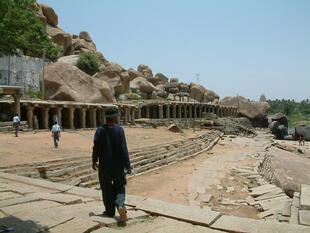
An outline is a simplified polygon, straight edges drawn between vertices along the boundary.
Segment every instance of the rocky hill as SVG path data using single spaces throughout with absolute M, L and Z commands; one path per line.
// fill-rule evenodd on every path
M 38 11 L 37 15 L 44 25 L 47 33 L 50 37 L 61 49 L 58 60 L 54 63 L 46 67 L 46 90 L 45 98 L 49 99 L 81 101 L 82 100 L 92 102 L 109 102 L 118 100 L 135 99 L 164 99 L 168 98 L 173 99 L 173 95 L 177 94 L 182 96 L 186 96 L 197 101 L 202 102 L 218 103 L 219 97 L 216 93 L 203 87 L 201 85 L 181 83 L 175 78 L 167 78 L 163 73 L 158 73 L 154 75 L 152 70 L 149 66 L 141 64 L 135 69 L 124 69 L 121 65 L 108 61 L 101 52 L 97 51 L 95 43 L 88 32 L 82 31 L 77 35 L 71 34 L 61 29 L 58 25 L 58 16 L 52 7 L 44 4 L 37 4 Z M 99 71 L 91 77 L 83 72 L 78 70 L 76 65 L 81 53 L 92 53 L 99 59 L 100 65 Z M 97 87 L 98 93 L 102 92 L 102 98 L 92 97 L 87 93 L 94 91 L 92 90 Z M 88 79 L 94 79 L 89 85 Z M 84 84 L 85 88 L 80 87 Z M 107 88 L 107 83 L 110 88 Z

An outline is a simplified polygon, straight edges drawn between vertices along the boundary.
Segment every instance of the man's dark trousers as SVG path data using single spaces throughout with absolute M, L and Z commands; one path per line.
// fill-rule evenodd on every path
M 106 210 L 105 209 L 106 214 L 110 216 L 114 216 L 115 214 L 115 207 L 120 207 L 124 208 L 125 195 L 126 175 L 124 171 L 119 169 L 102 169 L 100 166 L 98 170 L 99 180 L 102 191 L 103 202 Z

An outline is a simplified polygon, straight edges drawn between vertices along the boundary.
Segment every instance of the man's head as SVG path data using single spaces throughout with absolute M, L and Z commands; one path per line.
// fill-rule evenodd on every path
M 15 116 L 18 116 L 20 114 L 16 113 L 15 112 Z
M 54 121 L 54 125 L 57 125 L 59 123 L 55 122 Z
M 107 107 L 105 110 L 105 114 L 107 121 L 117 122 L 116 121 L 118 115 L 118 111 L 117 107 L 114 107 L 110 106 L 112 107 Z

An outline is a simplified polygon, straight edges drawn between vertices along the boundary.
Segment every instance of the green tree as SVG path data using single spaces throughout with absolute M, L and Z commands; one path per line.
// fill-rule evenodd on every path
M 92 75 L 96 73 L 99 69 L 99 61 L 95 54 L 89 53 L 82 53 L 79 58 L 77 63 L 77 67 L 86 73 L 90 75 Z
M 25 55 L 37 57 L 42 57 L 45 50 L 46 57 L 52 60 L 56 58 L 59 52 L 59 47 L 54 44 L 48 36 L 46 32 L 43 24 L 35 14 L 37 10 L 35 3 L 35 0 L 0 0 L 0 55 L 17 54 L 19 50 Z

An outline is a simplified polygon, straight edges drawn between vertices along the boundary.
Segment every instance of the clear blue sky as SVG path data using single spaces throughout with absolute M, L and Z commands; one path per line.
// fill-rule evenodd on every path
M 136 68 L 141 63 L 149 65 L 155 73 L 160 72 L 169 77 L 175 77 L 184 82 L 196 82 L 196 73 L 200 73 L 200 83 L 206 87 L 215 91 L 222 97 L 239 94 L 255 100 L 263 93 L 269 98 L 288 98 L 298 100 L 310 98 L 310 0 L 182 0 L 67 0 L 42 0 L 38 2 L 50 4 L 59 15 L 59 26 L 68 32 L 77 34 L 83 30 L 89 31 L 98 48 L 108 60 L 119 63 L 126 68 Z

